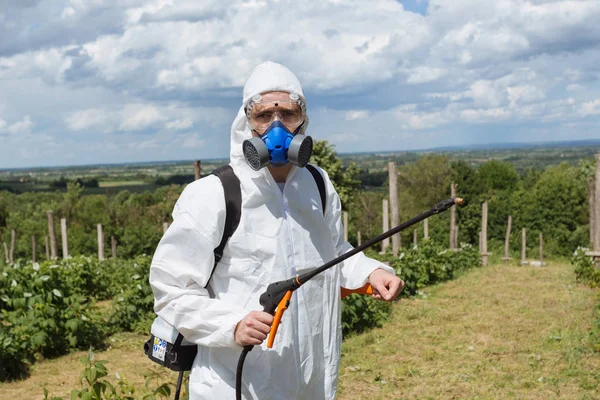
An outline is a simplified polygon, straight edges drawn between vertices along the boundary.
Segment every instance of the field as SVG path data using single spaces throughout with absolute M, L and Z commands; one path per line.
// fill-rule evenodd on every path
M 0 169 L 0 190 L 9 190 L 18 193 L 32 191 L 53 191 L 51 184 L 61 179 L 94 179 L 98 181 L 99 188 L 86 188 L 85 194 L 114 194 L 116 189 L 139 193 L 160 187 L 163 183 L 155 184 L 157 179 L 178 176 L 186 183 L 194 178 L 193 160 L 179 161 L 80 166 L 19 169 Z M 492 159 L 511 163 L 519 173 L 524 174 L 527 170 L 534 169 L 540 170 L 564 162 L 576 166 L 583 159 L 593 159 L 594 154 L 600 150 L 600 141 L 587 141 L 585 142 L 566 142 L 562 143 L 501 145 L 495 148 L 447 148 L 418 151 L 338 154 L 343 165 L 355 164 L 358 168 L 368 173 L 376 174 L 386 170 L 388 162 L 395 161 L 399 166 L 413 162 L 424 155 L 432 153 L 447 155 L 450 160 L 464 160 L 476 167 Z M 228 159 L 219 159 L 201 160 L 202 174 L 207 174 L 217 167 L 226 164 Z M 370 186 L 372 181 L 366 178 L 365 185 Z M 381 179 L 376 179 L 377 184 L 382 184 Z M 106 187 L 113 190 L 98 190 Z
M 391 318 L 382 328 L 350 337 L 344 340 L 338 400 L 366 399 L 593 399 L 600 398 L 600 354 L 592 352 L 588 342 L 592 314 L 598 292 L 574 281 L 573 266 L 560 263 L 551 263 L 543 268 L 496 265 L 470 271 L 455 280 L 424 289 L 421 297 L 399 300 L 394 304 Z M 55 395 L 64 395 L 77 386 L 81 366 L 76 360 L 86 352 L 77 353 L 37 363 L 31 377 L 24 381 L 0 384 L 0 400 L 41 399 L 44 385 Z M 145 336 L 122 332 L 112 337 L 110 350 L 95 353 L 96 359 L 109 360 L 110 377 L 118 372 L 137 385 L 143 386 L 145 370 L 157 370 L 140 350 Z M 175 380 L 174 373 L 166 372 L 165 379 Z

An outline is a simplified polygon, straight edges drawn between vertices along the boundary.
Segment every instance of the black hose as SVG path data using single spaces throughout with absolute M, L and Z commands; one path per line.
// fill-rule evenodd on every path
M 250 350 L 252 350 L 253 346 L 245 346 L 239 358 L 236 373 L 236 400 L 242 400 L 241 390 L 242 384 L 242 374 L 244 362 L 247 355 Z
M 183 381 L 184 371 L 180 371 L 178 377 L 178 378 L 175 395 L 174 400 L 178 400 L 180 395 L 182 383 Z

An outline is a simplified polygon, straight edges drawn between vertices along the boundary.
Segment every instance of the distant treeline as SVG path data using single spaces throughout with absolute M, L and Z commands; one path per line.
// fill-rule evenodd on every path
M 78 184 L 82 187 L 87 188 L 95 188 L 99 187 L 99 183 L 98 179 L 94 178 L 83 178 L 69 179 L 62 177 L 57 180 L 51 182 L 49 186 L 56 189 L 66 189 L 68 183 L 72 182 Z

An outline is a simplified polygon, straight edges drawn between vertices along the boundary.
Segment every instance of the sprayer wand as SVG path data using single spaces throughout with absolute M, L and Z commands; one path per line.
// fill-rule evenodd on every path
M 368 248 L 394 235 L 427 218 L 445 211 L 454 205 L 463 205 L 465 201 L 461 198 L 451 198 L 440 202 L 429 210 L 373 238 L 361 245 L 351 250 L 315 269 L 307 273 L 285 280 L 276 282 L 269 285 L 264 293 L 261 295 L 259 300 L 264 312 L 274 315 L 274 318 L 268 338 L 267 347 L 271 349 L 284 312 L 288 307 L 291 299 L 292 293 L 302 285 L 317 275 Z M 236 400 L 242 400 L 241 393 L 241 381 L 243 369 L 243 365 L 248 352 L 252 350 L 253 345 L 245 346 L 239 358 L 236 374 Z

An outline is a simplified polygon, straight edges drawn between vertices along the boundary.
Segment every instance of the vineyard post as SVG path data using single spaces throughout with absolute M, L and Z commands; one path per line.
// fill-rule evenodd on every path
M 478 232 L 479 242 L 479 248 L 480 256 L 483 251 L 482 242 L 482 231 L 480 231 Z
M 522 240 L 521 259 L 521 265 L 525 265 L 527 264 L 526 257 L 526 228 L 523 228 L 522 231 Z
M 3 242 L 3 246 L 5 255 L 5 258 L 6 264 L 9 264 L 9 251 L 6 242 Z
M 394 227 L 400 224 L 399 215 L 398 187 L 397 184 L 397 170 L 395 162 L 388 162 L 389 180 L 389 194 L 391 210 L 391 225 Z M 392 249 L 394 257 L 398 256 L 399 249 L 401 245 L 401 241 L 400 234 L 399 233 L 392 235 Z
M 48 223 L 48 228 L 50 240 L 50 246 L 51 256 L 52 260 L 57 258 L 56 236 L 55 237 L 54 225 L 53 212 L 51 211 L 47 211 Z
M 16 232 L 13 228 L 13 230 L 11 230 L 11 243 L 10 248 L 9 259 L 10 264 L 14 263 L 14 256 L 16 237 Z
M 539 243 L 540 261 L 540 266 L 542 266 L 544 265 L 543 256 L 543 235 L 541 232 L 539 235 Z
M 416 246 L 418 242 L 418 230 L 416 229 L 414 230 L 413 231 L 413 245 Z
M 347 211 L 343 211 L 343 227 L 344 241 L 347 242 L 348 240 L 348 213 Z
M 117 242 L 115 237 L 113 236 L 111 236 L 111 247 L 112 257 L 113 259 L 117 257 L 117 253 L 116 255 L 117 249 Z
M 429 237 L 429 233 L 428 218 L 427 218 L 423 221 L 424 227 L 424 239 L 428 239 Z
M 387 199 L 383 199 L 382 204 L 382 209 L 383 213 L 382 220 L 382 230 L 383 232 L 387 232 L 390 228 L 389 227 L 389 206 L 388 201 Z M 382 242 L 382 250 L 383 254 L 386 251 L 390 244 L 390 240 L 389 238 L 385 238 Z
M 98 250 L 98 256 L 99 260 L 104 260 L 104 237 L 101 224 L 97 224 L 97 230 Z
M 457 249 L 456 236 L 456 207 L 457 206 L 453 205 L 450 210 L 450 249 Z M 455 198 L 457 194 L 457 184 L 451 182 L 451 198 Z
M 593 251 L 596 252 L 600 252 L 600 230 L 598 224 L 600 221 L 600 152 L 595 155 L 596 166 L 595 179 L 595 205 L 594 203 L 595 221 Z
M 195 180 L 196 180 L 200 179 L 201 175 L 201 162 L 200 160 L 196 160 L 195 162 L 194 160 L 194 172 Z
M 596 195 L 595 187 L 596 185 L 594 177 L 588 177 L 588 191 L 589 197 L 588 195 L 589 215 L 589 226 L 590 242 L 593 248 L 594 244 L 595 246 L 596 241 L 595 239 L 597 230 L 595 202 L 595 193 Z
M 488 254 L 489 256 L 487 245 L 487 236 L 488 214 L 488 203 L 484 202 L 482 206 L 482 232 L 481 245 L 482 265 L 487 267 L 488 263 Z
M 454 233 L 455 241 L 455 248 L 458 249 L 459 249 L 459 226 L 457 225 L 456 224 Z
M 512 224 L 512 216 L 508 216 L 508 222 L 506 234 L 505 238 L 504 257 L 502 258 L 505 262 L 505 265 L 508 265 L 509 261 L 511 258 L 509 255 L 510 236 L 511 232 Z
M 362 243 L 361 233 L 359 230 L 357 233 L 357 244 L 359 247 Z
M 68 246 L 67 223 L 66 218 L 61 218 L 61 229 L 62 249 L 63 259 L 65 259 L 69 258 L 68 247 Z
M 36 263 L 37 259 L 36 248 L 36 240 L 34 235 L 32 235 L 32 263 Z
M 49 240 L 47 234 L 45 237 L 45 248 L 46 260 L 50 260 L 49 245 Z

